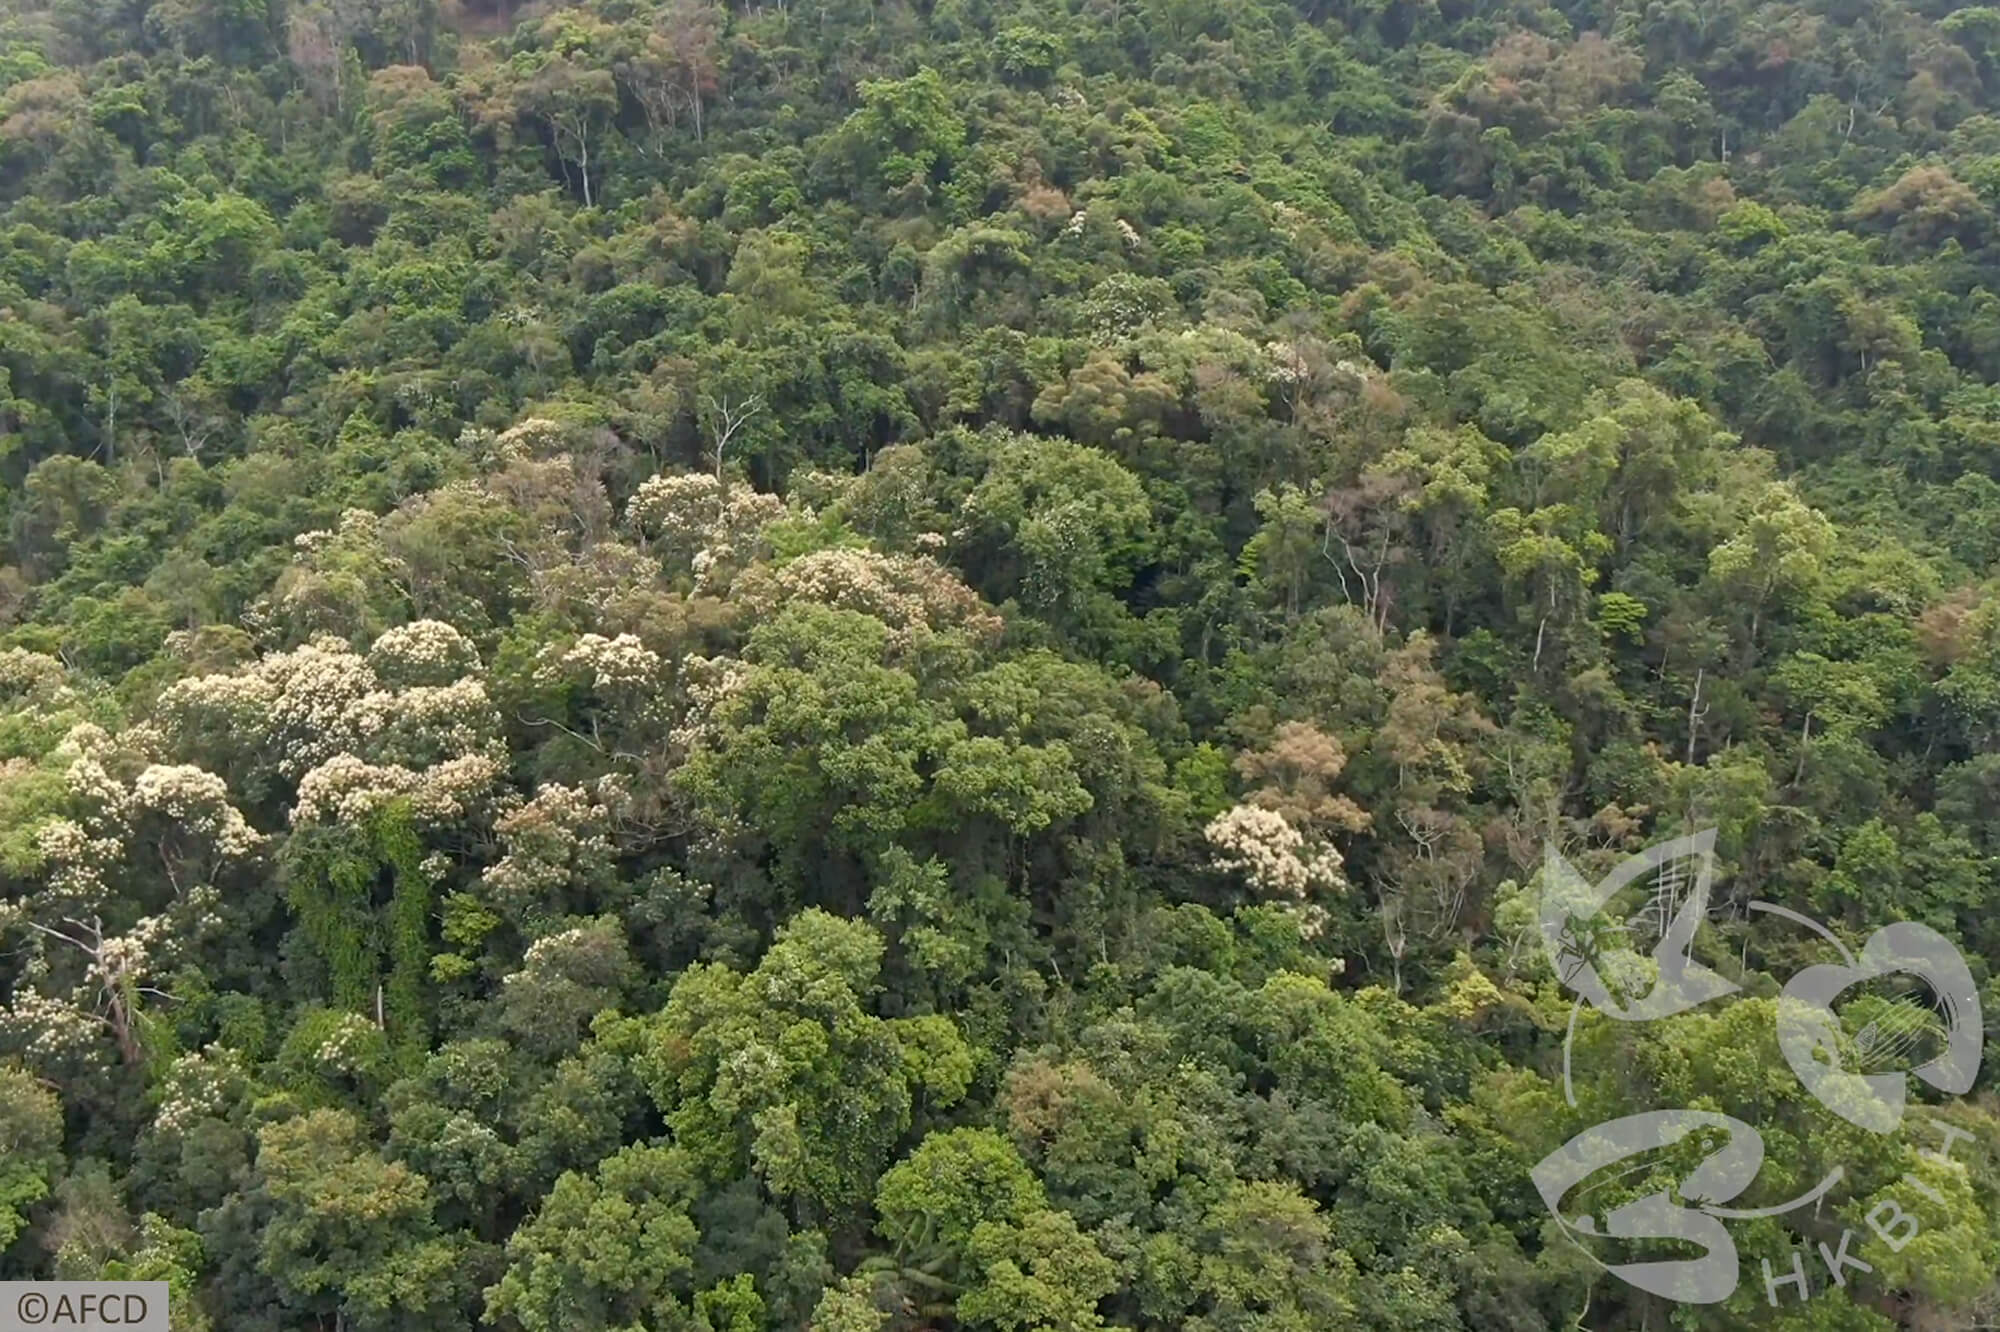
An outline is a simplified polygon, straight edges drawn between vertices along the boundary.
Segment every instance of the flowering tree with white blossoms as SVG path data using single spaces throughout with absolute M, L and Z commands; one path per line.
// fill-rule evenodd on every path
M 1239 804 L 1213 818 L 1205 828 L 1214 866 L 1223 872 L 1241 875 L 1263 898 L 1274 900 L 1296 914 L 1303 932 L 1310 938 L 1323 931 L 1328 913 L 1314 898 L 1343 893 L 1349 886 L 1343 872 L 1343 858 L 1331 844 L 1309 840 L 1282 813 L 1256 805 Z
M 477 647 L 457 628 L 439 620 L 418 620 L 388 629 L 373 641 L 366 655 L 378 681 L 390 689 L 448 685 L 476 675 L 482 667 Z
M 0 1040 L 12 1039 L 32 1061 L 61 1064 L 68 1055 L 90 1060 L 107 1036 L 124 1064 L 137 1064 L 143 1058 L 148 1007 L 173 998 L 158 982 L 220 920 L 215 880 L 257 857 L 264 841 L 231 802 L 221 778 L 193 766 L 150 763 L 97 728 L 80 725 L 55 755 L 65 760 L 70 812 L 47 819 L 35 833 L 41 876 L 32 889 L 0 905 L 0 933 L 20 934 L 31 958 L 0 1018 Z M 129 783 L 114 770 L 138 768 Z
M 696 590 L 718 595 L 727 590 L 731 577 L 763 552 L 758 540 L 762 529 L 787 513 L 785 502 L 780 497 L 699 473 L 659 474 L 643 482 L 627 507 L 627 523 L 647 549 L 663 561 L 670 571 L 693 574 Z
M 494 831 L 506 853 L 482 875 L 482 898 L 527 937 L 540 935 L 570 915 L 589 913 L 596 896 L 615 880 L 611 835 L 612 813 L 591 791 L 552 782 L 541 787 L 534 798 L 496 819 Z
M 164 690 L 156 709 L 165 745 L 178 752 L 194 752 L 212 760 L 253 794 L 294 792 L 293 823 L 360 815 L 394 797 L 411 796 L 419 813 L 434 819 L 460 818 L 500 775 L 504 757 L 498 713 L 489 697 L 476 649 L 460 632 L 439 621 L 418 621 L 384 632 L 364 655 L 336 636 L 319 635 L 298 648 L 266 655 L 239 671 L 188 677 Z
M 917 636 L 949 629 L 961 630 L 976 641 L 990 643 L 998 639 L 1003 623 L 954 573 L 930 557 L 886 554 L 863 549 L 838 548 L 812 552 L 789 561 L 773 572 L 761 568 L 739 578 L 733 590 L 736 598 L 763 618 L 793 603 L 820 604 L 868 614 L 888 625 L 897 647 L 907 647 Z

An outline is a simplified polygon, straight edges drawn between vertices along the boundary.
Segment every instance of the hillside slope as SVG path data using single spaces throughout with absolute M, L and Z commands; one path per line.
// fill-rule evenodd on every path
M 1970 1328 L 2000 1310 L 2000 1120 L 1985 1070 L 1883 1134 L 1796 1077 L 1777 1041 L 1786 983 L 1900 920 L 1939 932 L 2000 1009 L 2000 9 L 1837 0 L 1570 4 L 960 0 L 442 10 L 429 0 L 0 0 L 0 1276 L 170 1280 L 178 1332 L 803 1332 Z M 1727 1115 L 1761 1135 L 1762 1169 L 1729 1205 L 1769 1209 L 1839 1175 L 1817 1207 L 1728 1223 L 1742 1280 L 1724 1301 L 1679 1305 L 1603 1268 L 1696 1247 L 1583 1239 L 1551 1218 L 1531 1171 L 1592 1124 L 1673 1108 Z M 1564 987 L 1541 940 L 1546 849 L 1593 877 L 1659 841 L 1714 829 L 1712 883 L 1679 944 L 1737 989 L 1650 1022 Z M 1912 984 L 1878 981 L 1826 1035 L 1873 1071 L 1921 1063 L 1957 1018 Z M 1627 999 L 1687 885 L 1589 946 Z M 1599 1182 L 1586 1212 L 1692 1187 L 1692 1139 Z M 1847 1231 L 1869 1270 L 1826 1268 Z

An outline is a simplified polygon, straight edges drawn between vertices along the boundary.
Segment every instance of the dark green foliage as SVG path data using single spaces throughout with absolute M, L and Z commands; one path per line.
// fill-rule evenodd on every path
M 328 998 L 336 1007 L 358 1013 L 383 1012 L 392 1041 L 406 1058 L 420 1059 L 429 1047 L 430 1004 L 428 991 L 432 946 L 433 890 L 407 802 L 393 802 L 350 824 L 302 835 L 288 842 L 285 869 L 290 907 L 320 966 L 325 969 Z
M 1898 919 L 1944 932 L 2000 1003 L 2000 10 L 1887 0 L 1425 5 L 1355 0 L 589 1 L 553 8 L 420 0 L 0 0 L 0 1276 L 168 1280 L 177 1330 L 391 1332 L 1436 1332 L 1566 1328 L 1877 1332 L 1990 1323 L 2000 1242 L 1992 1067 L 1964 1098 L 1913 1085 L 1927 1128 L 1869 1138 L 1800 1090 L 1772 1040 L 1781 985 L 1831 946 L 1753 902 L 1810 916 L 1854 949 Z M 1733 1222 L 1744 1282 L 1718 1306 L 1673 1306 L 1618 1280 L 1551 1223 L 1528 1171 L 1587 1123 L 1695 1103 L 1757 1122 L 1767 1149 L 1752 1208 L 1842 1168 L 1844 1190 L 1807 1214 Z M 1742 993 L 1657 1024 L 1576 1018 L 1537 931 L 1548 845 L 1593 875 L 1654 841 L 1715 828 L 1715 893 L 1692 946 Z M 1831 1245 L 1912 1176 L 1927 1183 L 1923 1239 L 1799 1303 L 1766 1301 L 1757 1273 Z M 1898 991 L 1883 983 L 1843 1014 L 1856 1038 Z M 1948 1167 L 1922 1154 L 1942 1121 L 1971 1136 Z

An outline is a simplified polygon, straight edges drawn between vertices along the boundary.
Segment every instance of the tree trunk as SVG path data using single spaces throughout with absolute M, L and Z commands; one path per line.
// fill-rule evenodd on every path
M 108 1019 L 123 1062 L 128 1067 L 137 1066 L 142 1060 L 143 1052 L 134 1032 L 130 1011 L 122 995 L 115 993 L 111 996 Z
M 1698 727 L 1707 710 L 1699 705 L 1705 669 L 1698 668 L 1693 695 L 1690 702 L 1688 722 L 1689 732 L 1686 764 L 1691 767 L 1694 763 Z

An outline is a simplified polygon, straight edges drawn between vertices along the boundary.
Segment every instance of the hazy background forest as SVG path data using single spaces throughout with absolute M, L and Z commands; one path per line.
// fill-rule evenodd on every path
M 1825 923 L 1852 946 L 1906 918 L 1954 939 L 2000 1008 L 2000 10 L 1923 0 L 943 0 L 440 8 L 435 0 L 0 0 L 0 1276 L 169 1280 L 177 1332 L 948 1332 L 1978 1328 L 2000 1315 L 2000 1123 L 1990 1073 L 1900 1136 L 1860 1132 L 1802 1090 L 1773 1038 L 1778 988 L 1828 946 L 1745 907 L 1760 898 Z M 1757 1125 L 1767 1155 L 1747 1208 L 1847 1172 L 1820 1209 L 1733 1225 L 1746 1280 L 1725 1304 L 1675 1307 L 1614 1278 L 1556 1229 L 1528 1171 L 1588 1124 L 1661 1106 L 1703 1106 Z M 1578 1019 L 1570 1106 L 1561 1073 L 1571 1008 L 1536 931 L 1544 845 L 1594 874 L 1656 840 L 1714 827 L 1717 879 L 1697 951 L 1744 986 L 1732 1000 L 1650 1024 Z M 1923 1228 L 1836 1287 L 1811 1253 L 1895 1199 Z M 1613 1188 L 1629 1199 L 1686 1174 L 1666 1158 Z M 1765 1291 L 1806 1253 L 1813 1299 Z M 1937 1123 L 1973 1136 L 1940 1161 Z

